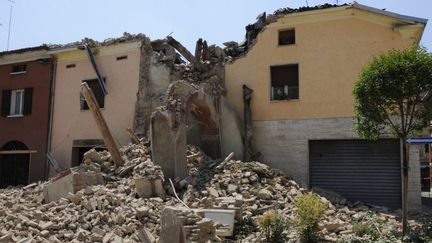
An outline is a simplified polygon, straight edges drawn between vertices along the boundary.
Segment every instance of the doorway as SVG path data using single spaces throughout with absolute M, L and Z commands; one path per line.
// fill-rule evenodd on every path
M 29 181 L 29 172 L 30 154 L 28 148 L 24 143 L 17 141 L 10 141 L 3 146 L 1 150 L 0 159 L 0 188 L 5 188 L 9 186 L 27 185 Z

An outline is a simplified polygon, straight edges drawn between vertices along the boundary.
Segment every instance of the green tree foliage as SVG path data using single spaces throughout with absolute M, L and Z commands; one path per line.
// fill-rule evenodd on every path
M 402 211 L 403 213 L 403 234 L 406 235 L 408 230 L 407 218 L 408 158 L 408 149 L 406 143 L 407 137 L 425 128 L 432 119 L 432 55 L 422 48 L 413 48 L 404 50 L 393 50 L 388 53 L 375 58 L 372 61 L 360 74 L 360 79 L 356 84 L 354 88 L 356 118 L 355 119 L 355 129 L 359 137 L 369 139 L 378 139 L 383 133 L 390 132 L 402 141 L 403 173 Z
M 354 89 L 356 117 L 355 120 L 355 127 L 356 131 L 361 138 L 376 139 L 389 127 L 392 134 L 399 138 L 404 138 L 415 132 L 425 128 L 432 118 L 432 80 L 432 55 L 422 48 L 417 49 L 395 50 L 374 59 L 360 74 L 360 79 L 356 84 Z

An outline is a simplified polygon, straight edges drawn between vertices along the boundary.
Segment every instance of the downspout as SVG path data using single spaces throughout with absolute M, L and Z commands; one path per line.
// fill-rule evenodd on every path
M 90 46 L 86 45 L 84 45 L 84 48 L 86 52 L 92 66 L 96 74 L 100 87 L 101 87 L 104 94 L 105 95 L 107 95 L 108 94 L 106 86 L 103 80 L 96 63 L 94 55 Z
M 53 57 L 52 55 L 52 62 L 51 67 L 52 65 L 51 76 L 50 91 L 49 106 L 49 110 L 48 119 L 49 117 L 47 144 L 47 150 L 45 154 L 45 179 L 47 179 L 49 175 L 49 162 L 47 158 L 47 153 L 50 153 L 52 148 L 52 135 L 53 119 L 54 109 L 55 91 L 56 71 L 57 64 L 57 60 L 54 55 Z

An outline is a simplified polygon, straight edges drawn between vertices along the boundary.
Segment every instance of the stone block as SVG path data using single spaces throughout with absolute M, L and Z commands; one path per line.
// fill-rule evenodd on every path
M 152 114 L 151 129 L 151 144 L 152 158 L 155 163 L 160 165 L 163 171 L 164 177 L 173 179 L 178 178 L 183 179 L 188 176 L 187 169 L 186 154 L 187 146 L 186 123 L 184 118 L 180 115 L 168 110 L 160 111 L 162 110 L 157 110 Z
M 88 186 L 95 185 L 104 184 L 104 180 L 101 174 L 93 171 L 81 171 L 75 168 L 71 168 L 59 174 L 53 178 L 44 186 L 43 191 L 44 201 L 47 203 L 53 201 L 59 200 L 60 198 L 65 197 L 69 195 L 69 193 L 74 193 L 80 190 L 87 188 Z
M 210 209 L 202 209 L 195 211 L 199 214 L 214 221 L 214 222 L 222 224 L 227 225 L 227 227 L 222 229 L 217 229 L 216 231 L 216 235 L 225 237 L 233 235 L 234 225 L 235 210 Z
M 156 179 L 152 180 L 145 178 L 134 178 L 135 184 L 136 193 L 137 193 L 139 197 L 144 198 L 156 197 L 165 198 L 165 190 L 163 187 L 162 179 Z

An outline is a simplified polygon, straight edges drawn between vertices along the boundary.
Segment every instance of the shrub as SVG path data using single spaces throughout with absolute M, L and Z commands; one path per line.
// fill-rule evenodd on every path
M 354 223 L 352 229 L 356 236 L 363 237 L 367 236 L 372 240 L 370 241 L 375 241 L 379 239 L 381 235 L 377 227 L 374 223 L 368 224 L 370 223 L 366 223 L 362 222 L 364 223 Z
M 363 242 L 378 242 L 382 243 L 387 242 L 396 242 L 398 234 L 396 229 L 393 227 L 384 225 L 385 222 L 370 211 L 360 213 L 360 221 L 353 223 L 353 227 L 352 230 L 354 234 L 354 237 L 357 237 L 361 239 L 368 239 L 363 241 Z M 354 241 L 348 241 L 353 243 Z M 356 241 L 361 243 L 362 241 Z
M 319 237 L 318 236 L 318 232 L 319 228 L 318 224 L 323 216 L 327 206 L 321 199 L 318 195 L 310 193 L 296 197 L 294 204 L 297 208 L 297 217 L 294 223 L 298 233 L 302 242 L 317 242 Z
M 408 236 L 404 238 L 404 242 L 408 242 L 429 243 L 432 242 L 432 218 L 427 218 L 429 219 L 423 219 L 421 222 L 421 227 L 416 228 L 414 229 L 410 229 Z
M 263 231 L 267 242 L 276 243 L 281 243 L 286 242 L 287 238 L 287 232 L 289 225 L 286 219 L 280 214 L 275 210 L 265 212 L 263 215 L 258 217 L 257 221 L 259 226 Z
M 254 219 L 252 217 L 246 216 L 248 217 L 244 217 L 242 221 L 239 223 L 235 225 L 235 239 L 238 240 L 242 239 L 253 233 L 257 231 L 257 226 Z

